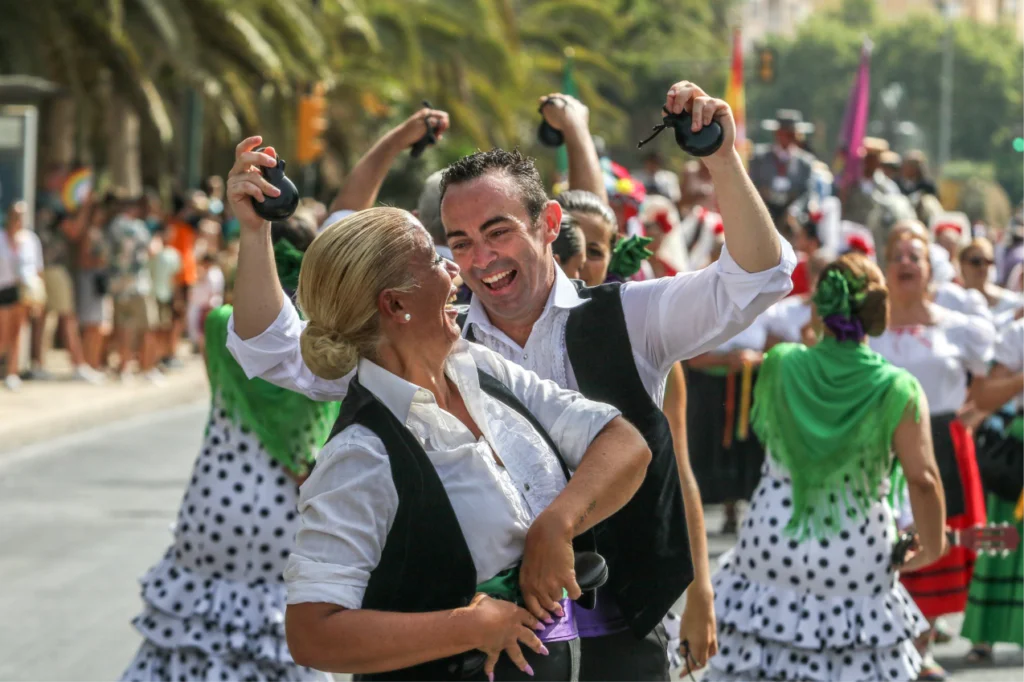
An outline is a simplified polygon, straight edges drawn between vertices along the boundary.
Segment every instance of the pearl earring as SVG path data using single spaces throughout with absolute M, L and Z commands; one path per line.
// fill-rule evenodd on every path
M 411 320 L 411 314 L 407 313 L 404 316 L 404 320 L 407 322 Z

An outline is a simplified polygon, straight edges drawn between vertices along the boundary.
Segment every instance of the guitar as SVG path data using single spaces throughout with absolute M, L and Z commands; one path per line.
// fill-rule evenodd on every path
M 946 538 L 950 547 L 959 546 L 974 552 L 993 555 L 1000 553 L 1005 557 L 1019 547 L 1020 537 L 1017 528 L 1007 523 L 997 524 L 979 525 L 959 530 L 953 529 L 946 529 Z M 913 532 L 906 532 L 901 534 L 893 549 L 892 560 L 892 567 L 897 568 L 904 563 L 908 552 L 918 542 L 917 534 Z

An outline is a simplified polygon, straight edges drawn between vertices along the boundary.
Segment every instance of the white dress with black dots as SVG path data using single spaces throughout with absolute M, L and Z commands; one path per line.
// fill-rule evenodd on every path
M 797 542 L 784 532 L 792 510 L 791 484 L 785 470 L 768 457 L 736 546 L 724 555 L 713 579 L 718 627 L 719 654 L 711 659 L 705 680 L 821 680 L 863 681 L 916 679 L 921 660 L 911 640 L 925 629 L 925 621 L 889 565 L 895 535 L 886 482 L 865 516 L 854 516 L 841 506 L 842 524 L 837 534 L 827 539 Z
M 140 581 L 145 608 L 132 622 L 145 639 L 121 679 L 145 681 L 162 680 L 328 680 L 325 674 L 294 664 L 285 641 L 284 622 L 286 591 L 282 576 L 298 527 L 297 484 L 267 453 L 253 433 L 231 421 L 215 397 L 205 440 L 183 499 L 174 530 L 174 542 L 165 555 Z

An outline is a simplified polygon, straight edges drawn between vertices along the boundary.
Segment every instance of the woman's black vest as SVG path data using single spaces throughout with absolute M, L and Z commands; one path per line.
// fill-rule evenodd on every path
M 570 361 L 582 395 L 589 399 L 612 405 L 641 432 L 652 452 L 652 460 L 641 488 L 623 509 L 596 527 L 596 543 L 609 566 L 609 581 L 602 594 L 611 592 L 636 637 L 644 637 L 659 623 L 692 580 L 693 572 L 679 478 L 669 423 L 644 386 L 634 361 L 618 284 L 607 284 L 590 288 L 574 280 L 580 297 L 587 301 L 570 311 L 565 332 L 565 341 Z M 468 329 L 465 338 L 474 341 L 473 330 Z
M 362 603 L 362 609 L 411 613 L 451 610 L 469 605 L 476 592 L 476 569 L 457 518 L 439 476 L 424 449 L 403 423 L 355 378 L 351 383 L 330 438 L 354 423 L 364 426 L 380 438 L 387 452 L 399 504 L 378 565 L 371 573 Z M 358 680 L 442 680 L 463 679 L 464 667 L 473 663 L 473 658 L 464 654 L 390 672 L 359 675 Z M 571 474 L 558 449 L 542 426 L 520 401 L 499 380 L 478 369 L 481 389 L 523 416 L 546 441 L 558 460 L 567 480 Z M 593 533 L 586 533 L 573 542 L 577 549 L 594 549 Z

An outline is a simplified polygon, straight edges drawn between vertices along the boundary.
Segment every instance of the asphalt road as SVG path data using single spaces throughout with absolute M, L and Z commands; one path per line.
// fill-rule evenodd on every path
M 206 406 L 192 405 L 11 451 L 0 451 L 0 663 L 0 680 L 113 680 L 119 676 L 140 642 L 129 621 L 140 608 L 136 579 L 161 556 L 170 539 L 170 529 L 201 438 Z M 952 680 L 1021 680 L 1024 660 L 1020 651 L 1010 647 L 997 649 L 996 666 L 957 670 Z M 962 640 L 939 648 L 940 661 L 954 669 L 968 647 Z M 732 538 L 712 536 L 711 549 L 715 556 L 731 546 Z M 714 508 L 708 514 L 709 529 L 721 526 L 721 514 Z

